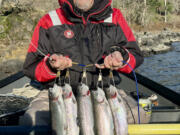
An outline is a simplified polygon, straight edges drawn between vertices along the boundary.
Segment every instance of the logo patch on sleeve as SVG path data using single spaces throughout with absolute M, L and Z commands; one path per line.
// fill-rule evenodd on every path
M 74 32 L 73 31 L 69 29 L 69 30 L 64 31 L 64 35 L 66 38 L 70 38 L 69 39 L 74 37 Z

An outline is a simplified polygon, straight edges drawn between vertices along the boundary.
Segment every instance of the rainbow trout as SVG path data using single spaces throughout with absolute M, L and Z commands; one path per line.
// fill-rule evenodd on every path
M 51 118 L 52 134 L 55 135 L 66 135 L 66 127 L 67 129 L 66 121 L 65 108 L 63 98 L 62 96 L 63 92 L 62 87 L 57 85 L 58 84 L 54 84 L 54 87 L 49 89 L 50 108 L 51 114 Z
M 98 88 L 97 91 L 92 91 L 93 100 L 94 104 L 94 112 L 96 123 L 96 135 L 114 135 L 114 129 L 113 120 L 110 108 L 107 100 L 106 99 L 104 91 L 100 88 Z
M 81 83 L 78 87 L 77 95 L 78 94 L 77 98 L 79 114 L 80 126 L 80 134 L 83 135 L 95 135 L 94 132 L 94 123 L 93 108 L 91 99 L 91 95 L 89 89 L 90 88 L 86 85 L 82 83 L 82 85 Z
M 121 95 L 119 95 L 117 90 L 115 86 L 110 85 L 110 87 L 105 89 L 105 90 L 109 104 L 112 112 L 113 118 L 115 129 L 115 135 L 128 135 L 128 131 L 127 114 L 126 109 L 122 99 Z
M 72 91 L 72 87 L 68 84 L 66 83 L 64 87 L 63 88 L 63 92 L 64 90 L 63 95 L 64 101 L 66 114 L 67 128 L 67 130 L 66 135 L 79 135 L 79 126 L 77 124 L 77 104 L 76 100 Z

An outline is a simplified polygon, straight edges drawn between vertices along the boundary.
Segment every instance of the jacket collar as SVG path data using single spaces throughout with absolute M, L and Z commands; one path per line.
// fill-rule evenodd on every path
M 59 3 L 62 8 L 63 9 L 66 16 L 68 20 L 70 20 L 72 22 L 83 22 L 85 25 L 89 20 L 92 21 L 98 21 L 103 20 L 108 17 L 109 17 L 112 12 L 111 5 L 111 1 L 113 0 L 95 0 L 95 2 L 92 8 L 86 12 L 84 12 L 76 7 L 74 6 L 73 1 L 74 0 L 59 0 Z

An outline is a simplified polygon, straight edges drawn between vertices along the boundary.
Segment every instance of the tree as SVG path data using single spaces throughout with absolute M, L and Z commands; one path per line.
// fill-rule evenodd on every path
M 0 7 L 1 9 L 1 5 L 3 0 L 0 0 Z
M 145 26 L 152 23 L 157 22 L 157 23 L 161 21 L 167 22 L 171 20 L 167 19 L 172 16 L 168 16 L 168 14 L 171 14 L 180 15 L 180 0 L 113 0 L 113 7 L 115 8 L 119 8 L 122 12 L 129 24 L 135 24 Z
M 180 15 L 180 0 L 172 0 L 171 3 L 172 1 L 173 8 L 173 12 L 178 15 Z
M 148 1 L 144 0 L 144 8 L 142 17 L 142 21 L 143 27 L 145 24 L 145 20 L 147 8 L 147 2 Z
M 164 5 L 165 3 L 164 7 L 165 5 L 165 24 L 167 21 L 167 0 L 164 0 Z

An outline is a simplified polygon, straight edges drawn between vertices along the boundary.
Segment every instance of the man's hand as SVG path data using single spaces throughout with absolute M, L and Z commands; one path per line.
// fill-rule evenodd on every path
M 123 66 L 123 61 L 122 63 L 123 59 L 123 58 L 120 52 L 118 51 L 116 51 L 110 54 L 106 57 L 105 56 L 104 63 L 103 65 L 95 64 L 97 68 L 104 69 L 104 68 L 108 68 L 113 70 L 117 70 Z
M 54 68 L 58 70 L 64 70 L 66 68 L 72 67 L 72 60 L 69 58 L 65 57 L 62 55 L 60 55 L 54 54 L 50 56 L 50 61 L 49 62 L 52 68 Z

